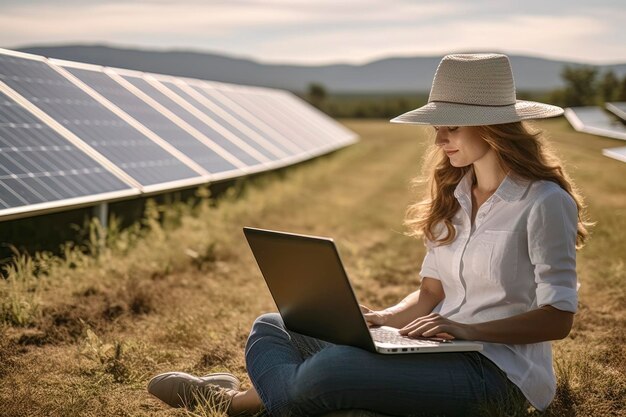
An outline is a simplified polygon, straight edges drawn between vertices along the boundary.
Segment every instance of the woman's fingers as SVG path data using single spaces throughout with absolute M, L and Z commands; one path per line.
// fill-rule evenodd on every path
M 418 336 L 427 337 L 433 337 L 435 334 L 447 331 L 448 330 L 447 326 L 439 324 L 431 324 L 427 325 L 421 326 L 420 327 L 408 333 L 408 337 L 420 337 Z
M 433 323 L 441 317 L 437 314 L 430 314 L 430 315 L 417 318 L 407 325 L 400 329 L 400 334 L 405 335 L 414 330 L 427 324 L 428 323 Z
M 362 313 L 365 319 L 368 326 L 376 325 L 374 312 L 369 308 L 363 305 L 359 305 Z
M 365 313 L 364 316 L 366 321 L 371 324 L 376 325 L 382 325 L 385 321 L 381 315 L 375 312 L 370 312 L 372 313 Z
M 384 325 L 387 320 L 386 315 L 379 311 L 375 311 L 364 305 L 359 305 L 362 313 L 368 325 Z
M 454 334 L 459 324 L 443 317 L 435 313 L 430 314 L 430 315 L 418 318 L 400 330 L 400 334 L 412 337 L 437 337 L 447 339 L 452 339 L 456 338 Z
M 366 306 L 362 305 L 359 305 L 360 308 L 362 313 L 371 313 L 372 311 L 371 309 Z

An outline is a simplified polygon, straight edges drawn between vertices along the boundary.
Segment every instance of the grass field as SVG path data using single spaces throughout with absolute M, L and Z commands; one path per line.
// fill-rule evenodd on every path
M 172 369 L 199 374 L 229 370 L 248 384 L 242 352 L 250 326 L 257 315 L 276 309 L 240 230 L 245 225 L 335 237 L 359 299 L 374 307 L 388 307 L 419 286 L 418 273 L 424 251 L 423 243 L 404 236 L 402 222 L 405 207 L 414 197 L 408 183 L 419 170 L 426 139 L 423 128 L 389 124 L 385 121 L 344 121 L 345 125 L 361 135 L 361 142 L 351 147 L 288 170 L 251 181 L 215 202 L 208 199 L 194 209 L 181 205 L 164 209 L 150 206 L 141 228 L 109 231 L 107 249 L 66 247 L 63 259 L 42 254 L 31 259 L 21 256 L 7 272 L 9 278 L 0 282 L 0 416 L 184 416 L 185 411 L 169 409 L 149 396 L 144 388 L 151 375 Z M 558 395 L 546 413 L 521 409 L 517 415 L 576 416 L 626 416 L 626 164 L 602 157 L 600 149 L 617 145 L 615 141 L 574 132 L 563 118 L 536 123 L 547 133 L 588 202 L 590 219 L 597 222 L 587 246 L 578 253 L 579 309 L 570 337 L 553 343 Z

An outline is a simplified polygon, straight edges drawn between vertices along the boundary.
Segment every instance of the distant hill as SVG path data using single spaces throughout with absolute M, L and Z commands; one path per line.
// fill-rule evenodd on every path
M 330 93 L 372 93 L 429 91 L 435 70 L 442 56 L 395 58 L 382 59 L 361 65 L 342 64 L 314 66 L 267 64 L 248 59 L 236 58 L 216 54 L 181 51 L 160 51 L 133 49 L 126 49 L 104 46 L 67 45 L 63 46 L 24 47 L 17 50 L 43 56 L 107 66 L 233 83 L 280 88 L 298 92 L 305 91 L 310 82 L 322 83 Z M 560 72 L 564 65 L 578 66 L 584 64 L 520 55 L 509 55 L 513 68 L 517 90 L 536 91 L 563 87 Z M 620 78 L 626 74 L 626 64 L 620 64 L 597 66 L 601 73 L 612 69 Z

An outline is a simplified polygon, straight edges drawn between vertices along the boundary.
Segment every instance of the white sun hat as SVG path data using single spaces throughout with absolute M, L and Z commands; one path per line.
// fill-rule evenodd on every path
M 398 116 L 389 121 L 396 123 L 404 123 L 449 126 L 473 126 L 509 123 L 527 119 L 547 118 L 562 115 L 564 110 L 557 106 L 531 101 L 517 100 L 514 81 L 509 58 L 504 54 L 489 53 L 487 54 L 452 54 L 444 56 L 436 70 L 429 97 L 428 104 Z

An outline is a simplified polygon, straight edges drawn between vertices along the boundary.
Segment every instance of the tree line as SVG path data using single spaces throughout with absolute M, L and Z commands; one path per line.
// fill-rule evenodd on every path
M 565 66 L 560 74 L 565 86 L 561 88 L 545 91 L 517 91 L 517 99 L 545 102 L 562 107 L 591 106 L 602 106 L 608 102 L 626 102 L 626 73 L 621 79 L 611 70 L 601 73 L 597 67 L 589 66 Z M 389 118 L 426 104 L 428 100 L 428 92 L 393 94 L 332 94 L 320 83 L 310 83 L 306 92 L 298 95 L 316 107 L 333 117 L 342 118 Z

